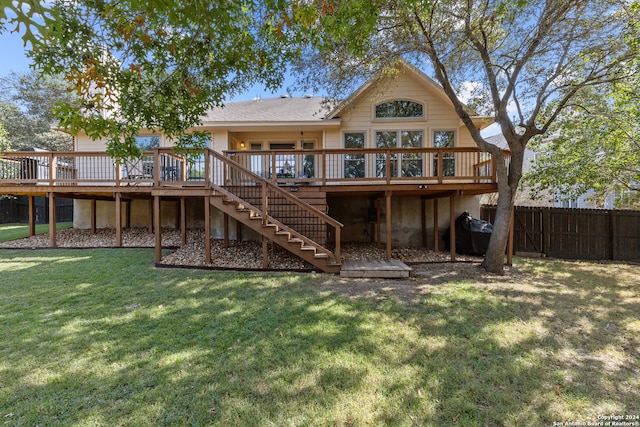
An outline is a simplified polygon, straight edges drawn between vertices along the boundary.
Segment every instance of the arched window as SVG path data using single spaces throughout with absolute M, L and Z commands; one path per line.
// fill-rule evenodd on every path
M 375 110 L 375 118 L 419 118 L 424 117 L 423 106 L 422 104 L 407 100 L 396 100 L 377 104 Z

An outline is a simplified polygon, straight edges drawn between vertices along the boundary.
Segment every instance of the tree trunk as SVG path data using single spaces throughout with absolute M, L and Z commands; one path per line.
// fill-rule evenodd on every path
M 507 168 L 503 158 L 496 156 L 498 181 L 498 198 L 496 211 L 496 215 L 494 220 L 493 229 L 488 248 L 482 266 L 489 272 L 500 275 L 504 274 L 504 261 L 506 248 L 509 236 L 515 198 L 519 182 L 522 176 L 522 172 L 524 153 L 524 149 L 518 144 L 513 143 L 509 145 L 511 149 L 509 167 Z
M 489 272 L 502 275 L 504 272 L 504 262 L 505 252 L 508 240 L 513 206 L 513 197 L 511 196 L 514 192 L 508 185 L 504 185 L 509 189 L 499 193 L 495 219 L 494 218 L 493 230 L 485 257 L 482 266 Z

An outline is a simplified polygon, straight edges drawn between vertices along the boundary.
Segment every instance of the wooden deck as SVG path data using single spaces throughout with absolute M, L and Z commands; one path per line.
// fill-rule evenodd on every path
M 406 278 L 411 276 L 412 269 L 401 261 L 393 260 L 344 260 L 340 273 L 340 277 L 357 278 Z

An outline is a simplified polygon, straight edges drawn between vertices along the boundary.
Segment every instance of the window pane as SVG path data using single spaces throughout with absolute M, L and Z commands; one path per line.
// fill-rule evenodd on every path
M 403 148 L 417 148 L 422 147 L 423 135 L 422 131 L 401 131 L 402 145 Z
M 344 144 L 345 148 L 364 148 L 365 137 L 364 133 L 346 133 L 344 136 Z
M 454 148 L 454 131 L 434 131 L 434 148 Z
M 315 155 L 303 155 L 303 168 L 302 172 L 301 177 L 306 178 L 310 178 L 315 177 Z M 303 150 L 309 150 L 314 149 L 314 141 L 305 141 L 301 141 L 301 146 Z
M 377 105 L 375 115 L 376 118 L 395 118 L 418 117 L 423 117 L 423 108 L 422 104 L 405 100 L 396 100 L 383 103 Z
M 268 171 L 268 166 L 269 157 L 260 155 L 251 155 L 249 158 L 250 170 L 264 178 L 270 178 Z M 248 148 L 252 151 L 262 151 L 262 142 L 251 142 Z
M 142 152 L 153 151 L 153 149 L 159 147 L 160 140 L 160 136 L 135 136 L 136 145 Z
M 411 177 L 418 177 L 422 176 L 422 153 L 402 153 L 401 170 L 402 176 Z M 420 131 L 401 131 L 402 147 L 405 148 L 419 148 L 423 146 L 423 133 Z
M 454 148 L 455 135 L 454 131 L 435 131 L 433 135 L 434 139 L 434 148 Z M 443 153 L 442 160 L 442 176 L 455 176 L 455 153 Z M 436 177 L 438 174 L 438 155 L 436 154 L 433 161 L 434 165 L 433 170 Z
M 398 131 L 382 131 L 380 132 L 376 132 L 376 144 L 377 148 L 397 148 L 397 139 Z M 383 153 L 378 153 L 376 156 L 376 177 L 387 177 L 387 154 Z M 397 153 L 391 153 L 389 160 L 390 169 L 389 172 L 391 177 L 397 176 Z
M 350 153 L 348 154 L 344 154 L 344 178 L 363 178 L 365 175 L 365 159 L 364 154 L 354 154 Z M 365 137 L 364 133 L 345 133 L 344 138 L 344 146 L 348 149 L 357 149 L 364 148 L 365 142 Z

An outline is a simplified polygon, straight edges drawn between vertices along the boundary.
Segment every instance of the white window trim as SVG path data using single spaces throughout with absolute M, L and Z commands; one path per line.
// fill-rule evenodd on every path
M 379 123 L 388 122 L 397 123 L 405 121 L 406 122 L 419 122 L 426 121 L 427 113 L 427 103 L 423 101 L 412 98 L 403 97 L 401 98 L 396 97 L 384 100 L 371 105 L 371 121 L 374 122 L 381 122 Z M 395 101 L 407 101 L 422 105 L 422 117 L 388 117 L 380 118 L 376 117 L 376 107 L 381 104 Z

